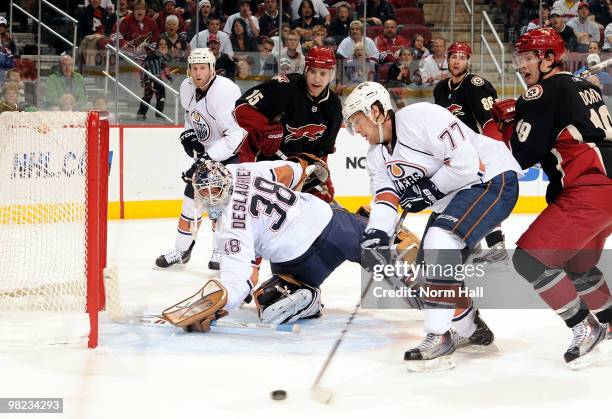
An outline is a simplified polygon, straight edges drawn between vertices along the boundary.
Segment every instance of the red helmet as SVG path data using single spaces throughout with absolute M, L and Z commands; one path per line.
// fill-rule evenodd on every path
M 472 49 L 469 43 L 467 42 L 456 42 L 452 44 L 448 47 L 447 53 L 447 57 L 454 53 L 461 53 L 465 54 L 468 58 L 470 58 L 472 54 Z
M 552 28 L 537 28 L 527 32 L 519 38 L 515 45 L 516 53 L 531 52 L 536 52 L 542 60 L 546 54 L 552 52 L 554 55 L 554 63 L 560 63 L 566 52 L 566 50 L 564 42 L 560 35 Z
M 309 51 L 305 59 L 305 66 L 308 67 L 324 69 L 336 69 L 336 60 L 334 52 L 330 48 L 317 46 L 313 46 Z

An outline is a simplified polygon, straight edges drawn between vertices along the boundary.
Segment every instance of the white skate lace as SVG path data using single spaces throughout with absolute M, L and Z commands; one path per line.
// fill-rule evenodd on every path
M 580 347 L 585 340 L 587 336 L 588 332 L 588 328 L 585 320 L 577 325 L 572 329 L 574 336 L 571 343 L 570 348 L 576 347 Z
M 429 332 L 426 336 L 425 340 L 419 344 L 416 348 L 422 352 L 431 348 L 435 346 L 439 343 L 439 335 L 434 334 Z
M 167 263 L 171 264 L 182 260 L 182 252 L 178 251 L 176 249 L 164 255 L 165 259 L 166 259 Z

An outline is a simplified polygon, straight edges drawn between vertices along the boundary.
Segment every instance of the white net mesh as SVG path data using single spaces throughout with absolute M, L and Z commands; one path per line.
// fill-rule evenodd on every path
M 0 317 L 7 319 L 14 316 L 15 312 L 85 312 L 87 283 L 86 266 L 86 210 L 87 184 L 86 180 L 87 162 L 87 113 L 47 112 L 26 113 L 22 112 L 5 112 L 0 115 L 0 258 Z

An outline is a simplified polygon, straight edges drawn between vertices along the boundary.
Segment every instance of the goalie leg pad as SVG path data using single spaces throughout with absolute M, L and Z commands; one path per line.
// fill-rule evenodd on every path
M 320 292 L 319 288 L 311 286 L 296 279 L 289 275 L 282 274 L 278 275 L 274 275 L 260 286 L 254 293 L 255 300 L 258 310 L 258 314 L 261 322 L 268 324 L 282 324 L 294 322 L 301 318 L 308 318 L 317 315 L 320 311 L 322 306 L 320 300 Z
M 193 295 L 166 309 L 162 312 L 162 317 L 172 324 L 178 327 L 184 328 L 188 331 L 207 331 L 211 321 L 217 319 L 225 314 L 222 309 L 227 304 L 227 291 L 223 285 L 216 280 L 211 279 L 198 291 Z

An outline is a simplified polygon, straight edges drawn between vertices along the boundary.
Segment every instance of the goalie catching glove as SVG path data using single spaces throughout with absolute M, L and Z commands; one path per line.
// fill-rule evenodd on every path
M 179 327 L 188 332 L 206 332 L 210 330 L 211 322 L 227 315 L 227 311 L 223 309 L 227 302 L 227 292 L 224 286 L 216 280 L 211 279 L 200 290 L 190 297 L 166 309 L 162 313 L 162 317 L 175 326 Z
M 302 176 L 298 183 L 294 189 L 303 192 L 310 192 L 318 186 L 325 184 L 329 178 L 329 169 L 326 163 L 321 159 L 310 153 L 300 153 L 296 155 L 289 157 L 288 160 L 300 164 L 303 172 Z
M 319 317 L 322 306 L 320 299 L 320 290 L 317 288 L 302 282 L 289 275 L 281 274 L 273 276 L 262 284 L 253 294 L 261 323 L 272 324 L 282 324 L 295 322 L 299 319 L 312 318 Z

